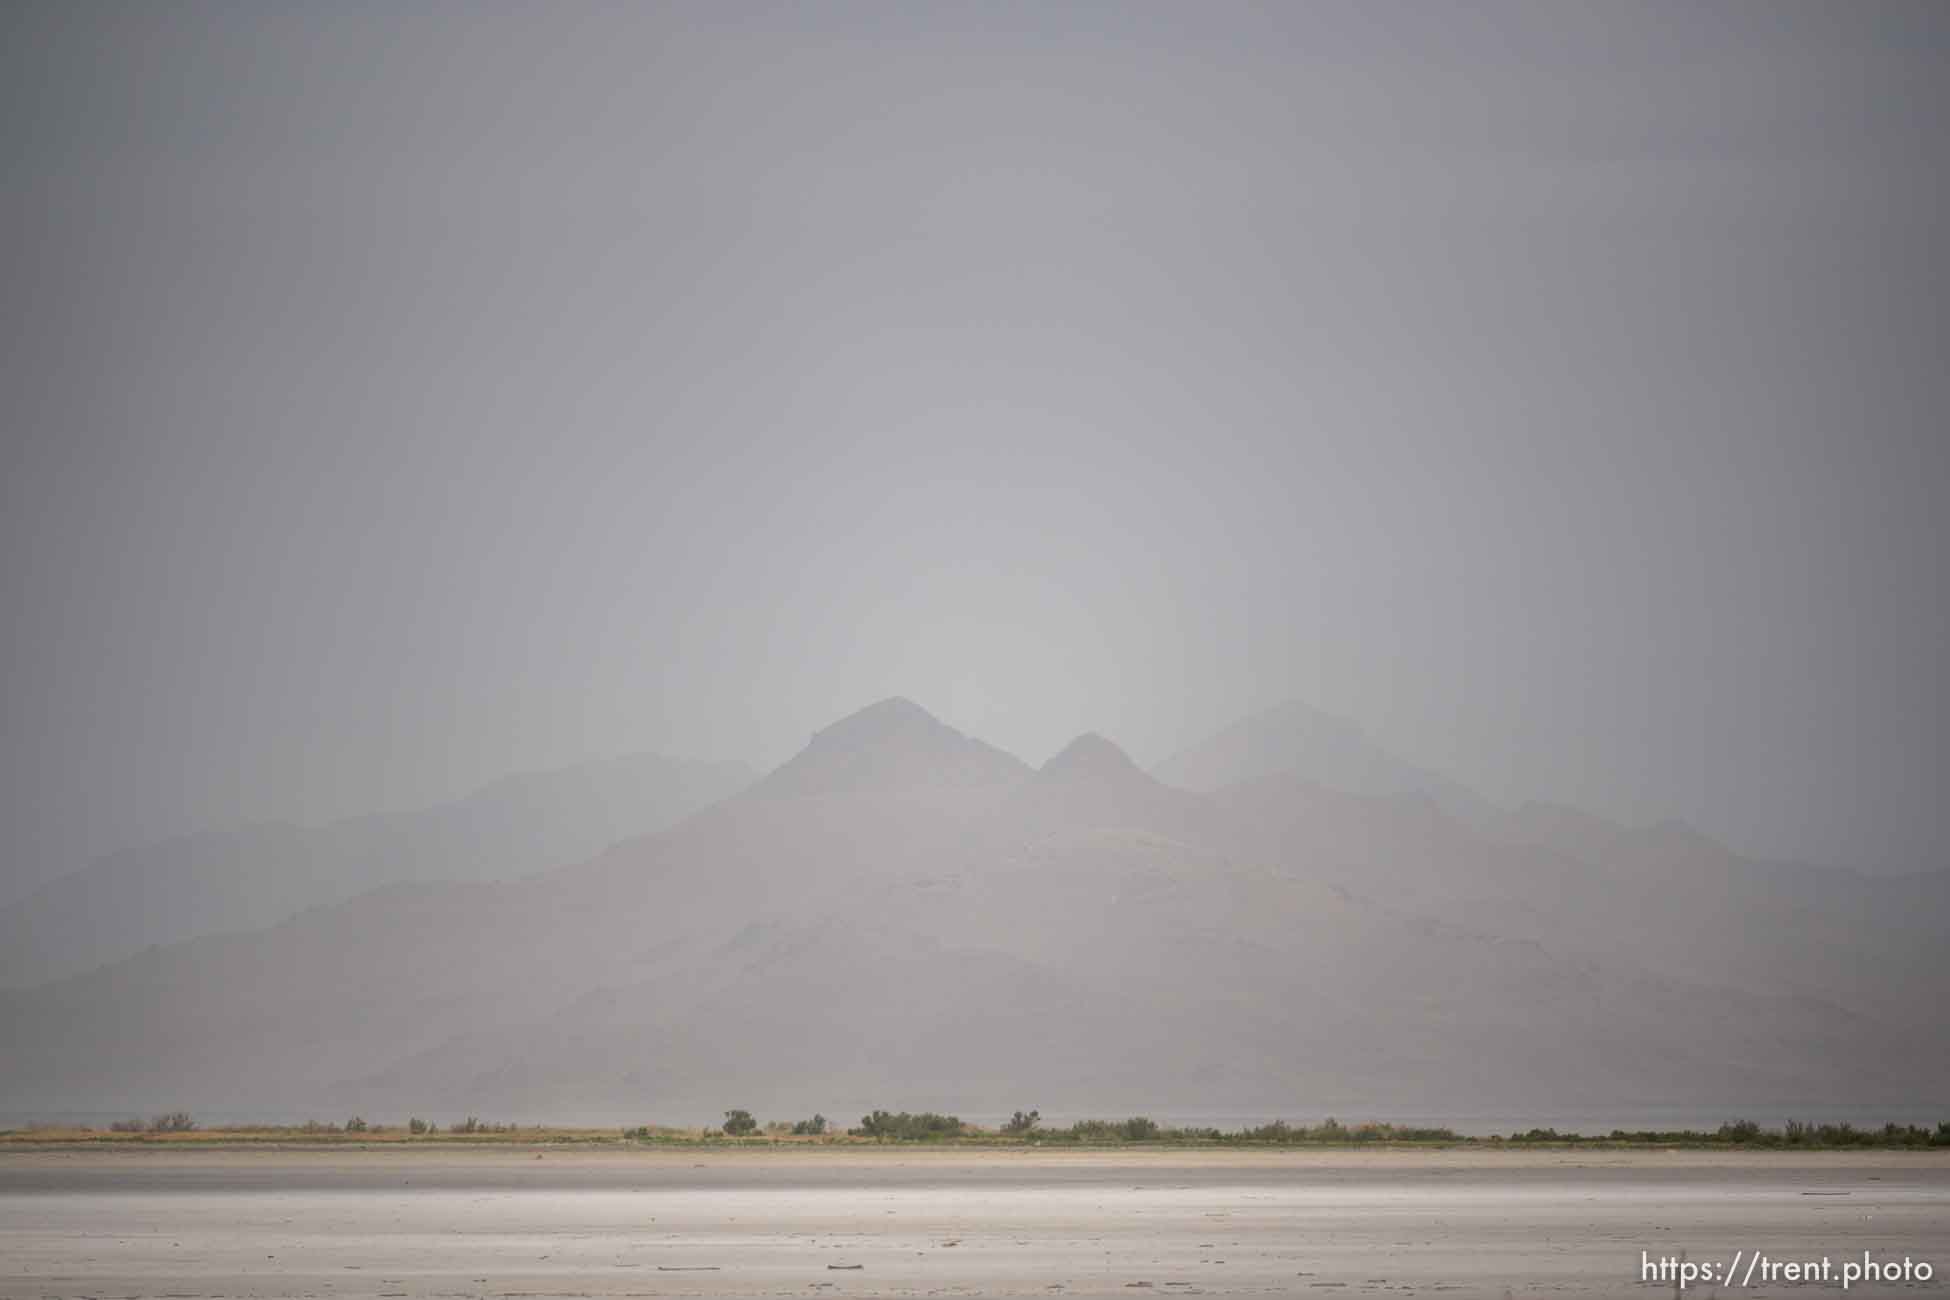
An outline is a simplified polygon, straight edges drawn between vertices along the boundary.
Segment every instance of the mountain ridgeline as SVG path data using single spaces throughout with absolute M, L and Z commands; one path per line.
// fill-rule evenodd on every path
M 460 800 L 430 808 L 352 818 L 314 827 L 281 823 L 180 836 L 116 853 L 50 882 L 0 910 L 0 986 L 26 986 L 73 974 L 135 954 L 149 945 L 271 925 L 306 907 L 339 902 L 378 886 L 410 882 L 487 881 L 515 877 L 588 857 L 614 842 L 661 829 L 748 786 L 755 774 L 742 762 L 709 763 L 643 754 L 503 778 Z
M 771 774 L 667 827 L 523 879 L 398 882 L 253 928 L 168 944 L 57 983 L 0 994 L 0 1096 L 8 1110 L 189 1107 L 257 1113 L 467 1111 L 559 1120 L 713 1116 L 731 1102 L 768 1111 L 862 1112 L 885 1100 L 942 1111 L 993 1113 L 1027 1101 L 1101 1112 L 1442 1114 L 1664 1106 L 1892 1106 L 1937 1103 L 1950 1060 L 1941 1020 L 1950 901 L 1944 873 L 1893 879 L 1753 863 L 1675 827 L 1635 830 L 1545 807 L 1506 812 L 1377 751 L 1356 732 L 1290 709 L 1247 722 L 1147 773 L 1105 737 L 1082 736 L 1037 770 L 903 701 L 888 700 L 834 723 Z

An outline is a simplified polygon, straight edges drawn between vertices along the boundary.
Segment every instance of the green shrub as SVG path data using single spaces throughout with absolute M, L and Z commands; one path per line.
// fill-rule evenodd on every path
M 1026 1135 L 1035 1130 L 1040 1122 L 1040 1113 L 1036 1110 L 1025 1112 L 1018 1109 L 1000 1130 L 1005 1134 L 1017 1136 Z
M 1165 1137 L 1183 1137 L 1185 1132 L 1177 1130 L 1165 1130 L 1154 1120 L 1140 1116 L 1118 1121 L 1087 1119 L 1075 1121 L 1069 1129 L 1050 1132 L 1044 1135 L 1054 1139 L 1081 1142 L 1122 1142 L 1155 1140 Z
M 727 1136 L 738 1137 L 747 1136 L 757 1131 L 759 1125 L 749 1110 L 733 1109 L 725 1112 L 723 1131 Z
M 1414 1141 L 1455 1142 L 1460 1140 L 1459 1135 L 1452 1129 L 1440 1126 L 1426 1126 L 1424 1127 L 1407 1127 L 1395 1129 L 1394 1134 L 1398 1139 Z
M 1520 1142 L 1557 1142 L 1577 1139 L 1577 1134 L 1561 1134 L 1553 1128 L 1533 1128 L 1525 1132 L 1512 1134 L 1510 1140 Z
M 793 1123 L 789 1132 L 795 1136 L 824 1136 L 828 1131 L 828 1121 L 822 1114 L 816 1113 L 810 1118 Z
M 859 1127 L 849 1131 L 850 1135 L 880 1139 L 907 1140 L 937 1139 L 958 1136 L 964 1131 L 964 1124 L 956 1117 L 927 1112 L 912 1114 L 907 1112 L 893 1113 L 882 1110 L 876 1110 L 863 1118 Z

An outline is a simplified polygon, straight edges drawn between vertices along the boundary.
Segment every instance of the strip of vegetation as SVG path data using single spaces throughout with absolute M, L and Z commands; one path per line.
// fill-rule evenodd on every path
M 1950 1122 L 1937 1124 L 1934 1130 L 1920 1126 L 1889 1123 L 1879 1128 L 1858 1128 L 1849 1123 L 1817 1124 L 1789 1121 L 1779 1130 L 1769 1130 L 1750 1120 L 1736 1120 L 1724 1124 L 1712 1134 L 1689 1131 L 1636 1131 L 1614 1130 L 1603 1138 L 1587 1138 L 1576 1134 L 1564 1135 L 1549 1129 L 1534 1129 L 1508 1139 L 1513 1142 L 1592 1142 L 1651 1145 L 1728 1145 L 1770 1148 L 1827 1148 L 1950 1147 Z
M 1165 1125 L 1142 1115 L 1121 1119 L 1082 1119 L 1065 1126 L 1046 1126 L 1038 1111 L 1018 1111 L 998 1128 L 984 1128 L 951 1115 L 874 1110 L 840 1134 L 821 1113 L 803 1120 L 761 1122 L 749 1110 L 726 1110 L 722 1125 L 699 1130 L 645 1124 L 621 1130 L 620 1139 L 634 1144 L 711 1145 L 910 1143 L 969 1145 L 1089 1146 L 1311 1147 L 1437 1145 L 1498 1149 L 1540 1146 L 1795 1149 L 1887 1149 L 1950 1148 L 1950 1121 L 1931 1128 L 1890 1123 L 1879 1128 L 1791 1121 L 1774 1130 L 1749 1120 L 1731 1120 L 1715 1130 L 1614 1130 L 1601 1136 L 1543 1128 L 1485 1137 L 1464 1136 L 1447 1127 L 1367 1123 L 1345 1125 L 1332 1118 L 1311 1126 L 1280 1121 L 1233 1130 Z M 188 1112 L 176 1111 L 149 1118 L 115 1121 L 104 1132 L 85 1127 L 0 1130 L 0 1140 L 36 1143 L 103 1142 L 235 1143 L 330 1142 L 393 1144 L 503 1142 L 548 1144 L 617 1142 L 617 1130 L 570 1129 L 488 1122 L 473 1116 L 442 1127 L 414 1116 L 404 1126 L 370 1123 L 357 1115 L 342 1123 L 201 1127 Z
M 130 1119 L 111 1123 L 110 1130 L 119 1133 L 178 1133 L 195 1131 L 197 1124 L 187 1112 L 177 1111 L 155 1116 L 152 1120 Z
M 1280 1120 L 1230 1131 L 1212 1127 L 1167 1126 L 1142 1115 L 1119 1120 L 1081 1119 L 1065 1127 L 1045 1126 L 1038 1111 L 1019 1111 L 996 1129 L 985 1129 L 949 1115 L 874 1110 L 844 1134 L 849 1139 L 882 1142 L 1018 1143 L 1032 1145 L 1189 1144 L 1207 1146 L 1279 1146 L 1453 1145 L 1490 1147 L 1552 1145 L 1797 1148 L 1899 1148 L 1950 1147 L 1950 1121 L 1930 1128 L 1890 1123 L 1878 1128 L 1858 1128 L 1848 1123 L 1814 1124 L 1792 1121 L 1772 1131 L 1751 1120 L 1731 1120 L 1715 1130 L 1621 1130 L 1591 1135 L 1545 1128 L 1481 1137 L 1462 1135 L 1447 1127 L 1368 1122 L 1348 1126 L 1331 1117 L 1313 1126 Z M 825 1134 L 824 1116 L 794 1124 L 775 1122 L 760 1125 L 748 1110 L 732 1110 L 722 1128 L 704 1130 L 703 1139 L 765 1139 Z M 648 1126 L 623 1133 L 627 1139 L 654 1140 Z M 669 1141 L 676 1133 L 665 1129 L 656 1138 Z

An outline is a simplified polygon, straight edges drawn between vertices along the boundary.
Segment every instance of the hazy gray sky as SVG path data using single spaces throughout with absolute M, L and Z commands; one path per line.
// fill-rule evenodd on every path
M 1746 849 L 1879 867 L 1946 865 L 1946 343 L 1950 8 L 1939 4 L 558 6 L 9 4 L 0 20 L 0 361 L 5 381 L 0 882 L 174 828 L 424 803 L 504 772 L 638 749 L 777 762 L 841 712 L 897 692 L 1034 763 L 1093 728 L 1150 762 L 1250 708 L 1294 696 L 1362 721 L 1386 744 L 1502 798 L 1547 797 L 1630 818 L 1684 817 Z

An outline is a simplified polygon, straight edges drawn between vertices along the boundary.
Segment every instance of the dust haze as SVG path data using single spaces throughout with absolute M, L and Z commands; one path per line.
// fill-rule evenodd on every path
M 544 1117 L 707 1119 L 732 1102 L 770 1108 L 1146 1109 L 1171 1115 L 1821 1113 L 1931 1118 L 1949 1073 L 1950 909 L 1944 315 L 1950 11 L 1928 4 L 238 6 L 27 3 L 0 16 L 0 368 L 7 396 L 0 498 L 0 1112 L 29 1116 L 185 1105 L 213 1114 L 457 1111 Z

